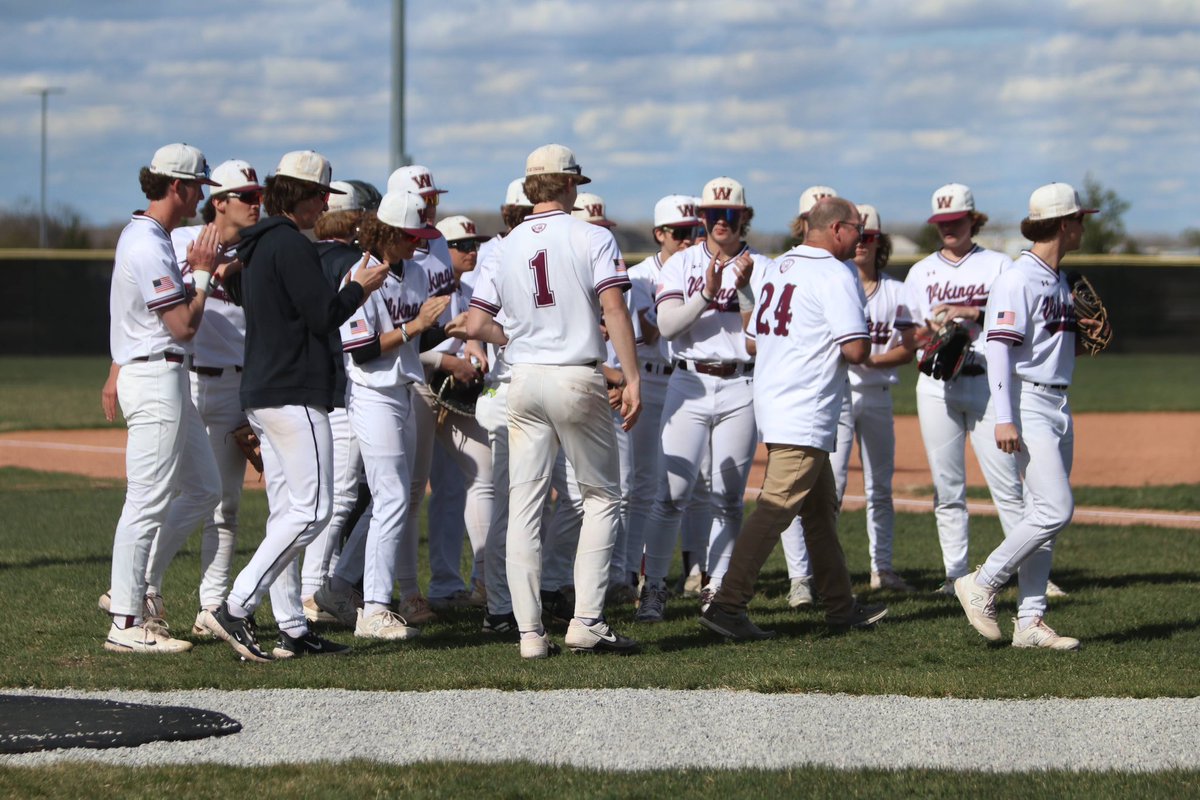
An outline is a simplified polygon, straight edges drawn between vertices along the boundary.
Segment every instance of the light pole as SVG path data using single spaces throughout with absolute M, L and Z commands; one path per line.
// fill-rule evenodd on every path
M 47 129 L 48 95 L 66 92 L 63 87 L 42 87 L 26 89 L 30 94 L 39 94 L 41 98 L 41 146 L 40 169 L 40 204 L 39 227 L 39 247 L 43 249 L 47 248 L 46 217 L 46 185 L 47 163 Z
M 401 166 L 411 165 L 411 158 L 405 151 L 404 85 L 405 81 L 404 69 L 405 65 L 405 0 L 393 0 L 392 85 L 391 110 L 392 121 L 391 138 L 390 169 L 394 170 Z

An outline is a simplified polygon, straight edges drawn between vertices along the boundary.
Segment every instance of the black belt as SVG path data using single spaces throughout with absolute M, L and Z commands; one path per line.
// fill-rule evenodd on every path
M 161 355 L 163 360 L 173 363 L 184 363 L 184 355 L 179 353 L 170 352 L 166 352 Z M 138 357 L 133 357 L 130 361 L 137 362 L 148 362 L 152 360 L 151 356 L 140 356 Z M 156 357 L 154 360 L 158 360 Z
M 679 369 L 724 378 L 742 374 L 749 374 L 753 372 L 754 364 L 741 362 L 703 362 L 693 361 L 689 367 L 689 362 L 683 360 L 676 360 L 675 367 Z
M 219 377 L 224 374 L 225 368 L 215 367 L 208 367 L 193 365 L 188 368 L 194 372 L 201 375 L 211 377 Z M 243 371 L 242 366 L 231 367 L 239 373 Z
M 1033 382 L 1029 382 L 1033 387 L 1042 388 L 1060 391 L 1067 391 L 1070 385 L 1059 385 L 1045 384 Z
M 662 365 L 651 362 L 646 362 L 644 365 L 645 371 L 651 374 L 669 375 L 673 373 L 675 367 L 669 364 Z

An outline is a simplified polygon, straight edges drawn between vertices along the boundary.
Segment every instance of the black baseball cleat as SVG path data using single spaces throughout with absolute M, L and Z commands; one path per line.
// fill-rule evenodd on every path
M 540 594 L 543 614 L 558 622 L 569 623 L 574 615 L 574 600 L 570 598 L 561 590 L 542 590 Z
M 626 655 L 637 652 L 640 646 L 638 642 L 613 631 L 603 619 L 590 626 L 584 624 L 576 618 L 571 618 L 565 638 L 566 646 L 575 653 L 607 653 Z
M 481 628 L 481 632 L 487 634 L 519 634 L 517 622 L 513 613 L 510 612 L 506 614 L 486 614 Z
M 714 604 L 710 604 L 708 608 L 703 611 L 700 617 L 700 625 L 715 633 L 733 641 L 756 641 L 774 638 L 777 632 L 758 628 L 748 617 L 745 612 L 733 613 L 727 611 Z
M 272 654 L 276 659 L 284 659 L 310 655 L 338 655 L 350 652 L 350 646 L 337 643 L 319 636 L 311 631 L 300 637 L 293 637 L 281 630 L 279 637 L 273 649 Z
M 225 641 L 245 660 L 263 663 L 273 662 L 276 658 L 259 646 L 256 636 L 256 626 L 253 616 L 240 619 L 232 616 L 229 612 L 227 603 L 223 602 L 213 616 L 217 628 L 212 632 Z

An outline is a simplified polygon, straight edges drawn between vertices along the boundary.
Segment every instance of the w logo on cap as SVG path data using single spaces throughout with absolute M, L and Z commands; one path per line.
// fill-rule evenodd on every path
M 937 208 L 940 210 L 948 209 L 952 206 L 954 198 L 950 195 L 936 197 Z
M 732 187 L 726 186 L 714 186 L 712 190 L 714 200 L 729 200 L 731 196 Z
M 412 176 L 414 182 L 419 190 L 432 188 L 433 184 L 432 174 L 428 173 L 421 173 Z
M 676 207 L 681 217 L 696 217 L 695 204 L 684 204 Z M 727 190 L 726 195 L 726 199 L 729 195 Z
M 590 204 L 584 207 L 590 217 L 602 217 L 604 214 L 604 207 L 600 204 Z
M 472 235 L 476 235 L 477 231 L 476 226 L 473 222 L 462 222 L 461 225 L 466 234 Z
M 258 181 L 255 170 L 251 167 L 242 167 L 240 170 L 246 180 L 255 183 L 259 182 Z

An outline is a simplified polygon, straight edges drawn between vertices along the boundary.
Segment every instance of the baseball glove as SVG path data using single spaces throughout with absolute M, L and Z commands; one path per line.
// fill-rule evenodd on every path
M 474 418 L 476 402 L 484 388 L 483 380 L 478 380 L 465 384 L 455 379 L 450 372 L 438 369 L 431 377 L 429 386 L 439 407 L 437 422 L 439 426 L 443 424 L 449 413 L 453 413 Z
M 232 431 L 229 435 L 233 437 L 235 442 L 248 461 L 261 476 L 264 470 L 260 449 L 260 441 L 249 423 L 244 423 Z
M 956 320 L 950 320 L 941 326 L 924 347 L 923 354 L 919 364 L 920 371 L 934 378 L 948 382 L 954 380 L 963 370 L 969 351 L 971 340 L 970 334 L 966 327 Z
M 1084 349 L 1094 357 L 1109 346 L 1113 338 L 1113 333 L 1106 308 L 1091 282 L 1079 272 L 1071 271 L 1065 275 L 1072 292 L 1076 319 L 1098 319 L 1102 325 L 1096 330 L 1077 326 L 1076 334 Z

